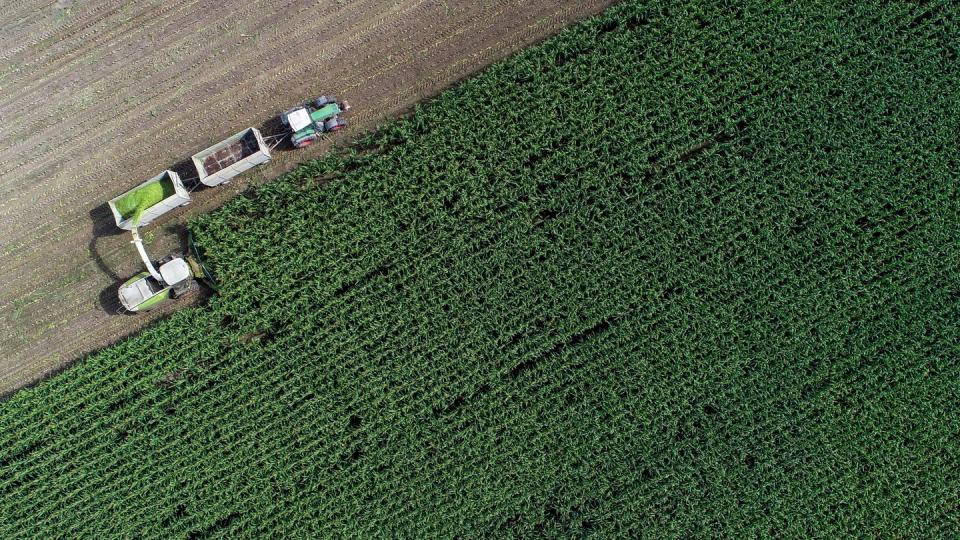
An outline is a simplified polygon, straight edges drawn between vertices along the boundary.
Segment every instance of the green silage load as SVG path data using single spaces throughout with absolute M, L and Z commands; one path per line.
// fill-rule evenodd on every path
M 142 186 L 128 193 L 115 202 L 116 208 L 124 220 L 141 213 L 152 206 L 171 196 L 175 193 L 175 188 L 169 175 L 165 175 L 163 178 L 155 182 Z

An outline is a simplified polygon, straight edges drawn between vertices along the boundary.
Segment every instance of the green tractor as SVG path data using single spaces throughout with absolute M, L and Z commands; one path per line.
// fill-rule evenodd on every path
M 296 148 L 302 148 L 310 145 L 317 141 L 323 133 L 338 131 L 347 125 L 342 114 L 350 110 L 350 104 L 346 101 L 338 102 L 334 96 L 322 96 L 301 106 L 286 111 L 280 115 L 281 122 L 289 132 L 291 144 Z

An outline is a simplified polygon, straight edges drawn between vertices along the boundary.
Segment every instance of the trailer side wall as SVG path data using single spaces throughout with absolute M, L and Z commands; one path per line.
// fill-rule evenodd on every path
M 215 186 L 225 182 L 256 165 L 270 161 L 271 157 L 269 149 L 266 145 L 260 132 L 255 128 L 248 128 L 192 156 L 192 160 L 197 171 L 200 182 L 208 186 Z

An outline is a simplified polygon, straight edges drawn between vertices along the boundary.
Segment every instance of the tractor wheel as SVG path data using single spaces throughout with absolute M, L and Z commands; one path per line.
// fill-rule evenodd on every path
M 329 119 L 324 122 L 324 131 L 329 132 L 336 131 L 340 126 L 337 116 Z
M 308 146 L 312 145 L 315 140 L 316 139 L 310 138 L 306 139 L 304 139 L 295 145 L 297 149 L 302 148 L 304 148 Z
M 328 130 L 331 131 L 337 131 L 347 126 L 347 122 L 340 116 L 335 116 L 331 121 L 331 125 Z

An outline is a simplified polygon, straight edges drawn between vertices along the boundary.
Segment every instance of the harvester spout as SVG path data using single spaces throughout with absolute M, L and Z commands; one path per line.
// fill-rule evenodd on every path
M 163 281 L 161 274 L 156 269 L 152 263 L 146 251 L 141 238 L 140 238 L 137 225 L 134 225 L 131 231 L 133 238 L 132 244 L 134 243 L 147 269 L 153 278 L 162 283 Z

